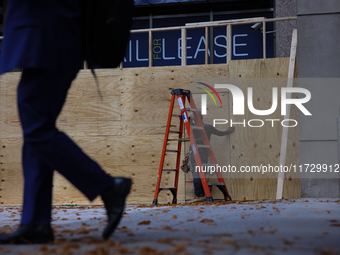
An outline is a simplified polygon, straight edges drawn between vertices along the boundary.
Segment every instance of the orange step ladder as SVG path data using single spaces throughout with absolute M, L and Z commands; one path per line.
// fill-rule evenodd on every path
M 157 205 L 159 192 L 163 190 L 169 190 L 173 196 L 172 204 L 176 204 L 177 202 L 178 186 L 179 172 L 182 142 L 187 141 L 183 137 L 183 123 L 188 135 L 191 148 L 197 166 L 212 165 L 217 165 L 217 162 L 199 114 L 198 114 L 196 106 L 189 90 L 177 89 L 173 89 L 171 92 L 171 100 L 168 117 L 165 135 L 157 180 L 153 205 Z M 216 174 L 218 179 L 218 183 L 208 183 L 204 172 L 200 171 L 199 172 L 200 177 L 206 197 L 206 202 L 214 202 L 210 192 L 212 187 L 215 186 L 222 192 L 226 201 L 231 200 L 231 198 L 228 191 L 221 173 L 216 171 Z M 175 176 L 174 187 L 160 187 L 162 174 L 164 172 L 175 171 Z M 164 168 L 164 160 L 167 153 L 177 153 L 176 164 L 176 168 L 172 169 L 168 169 Z M 199 148 L 205 148 L 208 152 L 211 164 L 202 164 L 200 155 L 199 154 Z M 179 130 L 177 131 L 170 130 L 172 117 L 179 117 L 180 121 Z M 192 130 L 194 129 L 198 129 L 205 145 L 197 145 Z M 178 141 L 177 150 L 168 150 L 167 145 L 169 141 Z M 181 111 L 181 115 L 173 115 L 173 110 L 176 98 L 177 100 Z M 187 111 L 192 111 L 196 125 L 190 125 L 190 123 Z M 169 139 L 169 133 L 174 133 L 178 134 L 178 139 Z M 186 100 L 189 102 L 190 108 L 186 108 L 185 105 Z

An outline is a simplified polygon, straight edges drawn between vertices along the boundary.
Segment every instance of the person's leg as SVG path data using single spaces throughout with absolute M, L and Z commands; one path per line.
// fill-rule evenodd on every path
M 43 160 L 51 169 L 55 169 L 65 177 L 85 195 L 91 201 L 113 184 L 113 179 L 104 172 L 97 163 L 91 159 L 66 135 L 58 130 L 55 125 L 58 116 L 64 103 L 69 88 L 78 71 L 77 69 L 65 71 L 52 71 L 37 69 L 24 69 L 20 83 L 18 87 L 18 107 L 23 131 L 25 145 L 29 146 L 41 160 Z M 28 177 L 34 175 L 31 171 L 40 171 L 37 169 L 29 169 L 30 173 Z M 46 182 L 52 182 L 49 178 Z M 34 174 L 40 176 L 39 172 Z
M 52 190 L 53 169 L 44 162 L 39 157 L 31 147 L 28 144 L 24 143 L 22 154 L 22 161 L 24 177 L 24 194 L 23 209 L 21 221 L 21 225 L 50 225 L 51 219 Z
M 204 197 L 205 195 L 201 180 L 198 172 L 195 171 L 195 168 L 193 168 L 192 171 L 193 181 L 194 189 L 194 193 L 196 197 Z M 195 164 L 194 165 L 195 167 Z
M 194 190 L 195 196 L 199 197 L 203 197 L 205 196 L 203 187 L 201 181 L 201 179 L 199 178 L 194 178 L 193 181 L 194 186 Z

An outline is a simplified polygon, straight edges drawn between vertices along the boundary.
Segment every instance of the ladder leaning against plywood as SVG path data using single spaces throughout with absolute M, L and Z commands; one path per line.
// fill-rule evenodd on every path
M 160 191 L 165 190 L 169 190 L 173 196 L 173 204 L 177 203 L 178 184 L 181 149 L 181 143 L 184 141 L 183 136 L 183 125 L 184 125 L 188 135 L 192 153 L 195 160 L 196 166 L 202 166 L 211 165 L 217 165 L 217 161 L 215 156 L 197 108 L 189 90 L 178 89 L 174 89 L 170 92 L 172 94 L 169 112 L 162 152 L 157 180 L 157 181 L 153 203 L 155 206 L 158 202 L 158 196 Z M 230 201 L 231 199 L 221 172 L 216 172 L 218 182 L 214 183 L 208 183 L 204 172 L 199 170 L 198 172 L 203 187 L 207 202 L 214 202 L 211 193 L 211 189 L 214 185 L 221 191 L 224 196 L 225 201 Z M 174 187 L 160 187 L 163 171 L 171 171 L 175 172 Z M 166 153 L 177 153 L 176 162 L 176 167 L 173 169 L 167 169 L 163 168 Z M 172 117 L 179 117 L 180 119 L 179 131 L 170 130 L 171 122 Z M 203 163 L 201 159 L 200 150 L 206 150 L 211 161 L 211 164 Z M 177 150 L 171 150 L 167 149 L 168 141 L 172 140 L 178 141 Z M 197 144 L 194 134 L 193 129 L 199 130 L 200 136 L 204 144 Z M 174 104 L 177 99 L 181 111 L 181 115 L 174 115 L 173 112 Z M 191 125 L 188 115 L 188 111 L 192 111 L 196 125 Z M 178 139 L 169 139 L 169 133 L 174 133 L 178 134 Z M 186 108 L 186 101 L 188 101 L 190 108 Z

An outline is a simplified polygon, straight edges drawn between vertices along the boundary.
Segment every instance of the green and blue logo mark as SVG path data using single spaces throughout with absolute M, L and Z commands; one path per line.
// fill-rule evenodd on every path
M 217 97 L 222 107 L 222 102 L 220 97 L 215 89 L 211 86 L 205 83 L 199 82 L 196 83 L 206 86 L 205 87 L 207 88 L 196 87 L 201 90 L 202 90 L 207 93 L 201 95 L 201 113 L 202 115 L 206 115 L 207 113 L 207 95 L 208 94 L 213 100 L 215 104 L 216 107 L 217 105 L 217 103 L 212 93 L 208 90 L 206 88 L 210 89 Z

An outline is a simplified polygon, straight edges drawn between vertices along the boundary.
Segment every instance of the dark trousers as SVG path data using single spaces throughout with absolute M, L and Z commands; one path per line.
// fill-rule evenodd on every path
M 79 68 L 73 70 L 61 71 L 54 71 L 38 69 L 23 69 L 22 76 L 18 88 L 18 107 L 23 133 L 24 142 L 22 154 L 22 159 L 24 178 L 24 196 L 22 217 L 21 224 L 26 225 L 50 225 L 51 219 L 52 187 L 53 171 L 56 170 L 68 180 L 86 196 L 91 201 L 113 184 L 113 178 L 106 174 L 97 163 L 87 156 L 68 136 L 61 132 L 56 127 L 56 119 L 61 111 L 67 95 L 67 92 L 73 80 L 77 75 Z
M 193 166 L 192 173 L 193 177 L 194 191 L 195 196 L 200 197 L 206 196 L 205 195 L 204 189 L 200 178 L 199 172 L 196 172 L 195 169 L 196 164 L 194 163 L 191 165 Z

